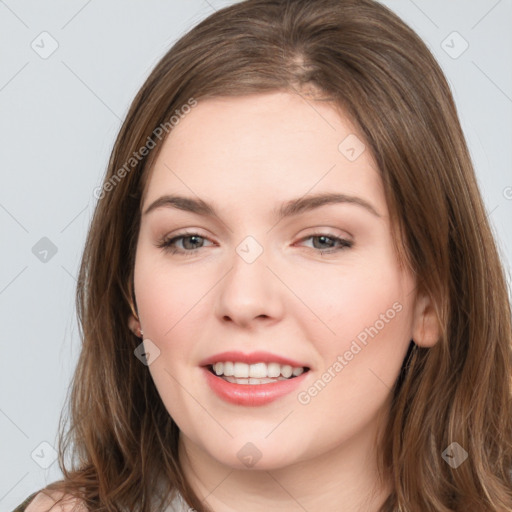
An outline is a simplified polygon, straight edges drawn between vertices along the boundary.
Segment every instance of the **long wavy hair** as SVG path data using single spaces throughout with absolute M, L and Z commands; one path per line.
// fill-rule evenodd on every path
M 392 475 L 393 490 L 379 512 L 512 511 L 511 306 L 504 272 L 475 177 L 474 170 L 449 85 L 438 63 L 418 35 L 388 8 L 372 0 L 246 0 L 216 11 L 180 38 L 160 60 L 136 96 L 116 139 L 88 234 L 79 273 L 76 300 L 82 348 L 67 400 L 69 426 L 59 423 L 59 464 L 64 478 L 44 488 L 78 497 L 90 510 L 144 512 L 163 510 L 177 490 L 197 512 L 210 510 L 192 490 L 183 473 L 178 456 L 179 429 L 163 405 L 148 370 L 133 354 L 140 341 L 128 328 L 128 317 L 136 306 L 133 290 L 133 271 L 142 197 L 148 174 L 173 124 L 168 121 L 193 101 L 214 97 L 282 91 L 303 95 L 306 101 L 312 101 L 311 90 L 330 101 L 353 121 L 378 164 L 393 227 L 393 237 L 400 260 L 416 275 L 417 290 L 431 297 L 442 329 L 437 345 L 425 349 L 412 342 L 392 392 L 391 413 L 377 455 L 381 474 Z M 443 452 L 455 441 L 469 454 L 456 469 L 444 461 Z

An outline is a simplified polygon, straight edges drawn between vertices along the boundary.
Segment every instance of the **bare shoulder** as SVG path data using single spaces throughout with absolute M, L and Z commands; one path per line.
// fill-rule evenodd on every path
M 61 501 L 57 502 L 65 495 L 61 492 L 44 490 L 39 492 L 30 503 L 25 512 L 89 512 L 81 500 L 70 495 L 66 495 Z

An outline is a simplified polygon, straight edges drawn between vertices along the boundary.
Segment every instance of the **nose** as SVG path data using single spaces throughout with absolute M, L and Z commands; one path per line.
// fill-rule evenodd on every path
M 215 313 L 223 322 L 231 322 L 245 328 L 250 327 L 253 323 L 256 328 L 263 320 L 267 323 L 278 321 L 283 313 L 283 285 L 276 276 L 276 271 L 269 268 L 267 255 L 264 250 L 254 261 L 250 262 L 235 251 L 229 263 L 233 265 L 218 285 L 215 303 Z

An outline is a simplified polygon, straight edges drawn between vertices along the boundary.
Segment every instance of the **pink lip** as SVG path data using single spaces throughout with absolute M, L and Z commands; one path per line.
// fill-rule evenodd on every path
M 309 367 L 306 364 L 284 357 L 267 352 L 261 351 L 247 354 L 237 351 L 227 351 L 212 356 L 205 359 L 199 363 L 199 366 L 207 367 L 215 363 L 228 361 L 233 362 L 242 362 L 248 364 L 255 364 L 260 362 L 267 363 L 277 362 L 282 365 L 289 365 L 293 367 Z
M 235 405 L 252 406 L 261 406 L 270 403 L 295 390 L 305 379 L 309 372 L 305 372 L 297 377 L 272 383 L 255 385 L 247 384 L 237 384 L 228 382 L 212 373 L 207 365 L 202 369 L 208 384 L 214 393 L 222 399 Z M 258 361 L 263 362 L 260 358 Z M 225 361 L 227 359 L 220 359 Z

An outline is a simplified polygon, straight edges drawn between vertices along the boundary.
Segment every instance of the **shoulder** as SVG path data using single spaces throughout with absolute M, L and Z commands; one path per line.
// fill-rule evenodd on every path
M 88 510 L 85 506 L 82 501 L 70 495 L 64 495 L 64 493 L 55 491 L 41 490 L 34 498 L 26 508 L 24 512 L 88 512 Z M 62 501 L 57 501 L 62 498 Z

